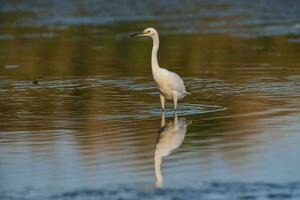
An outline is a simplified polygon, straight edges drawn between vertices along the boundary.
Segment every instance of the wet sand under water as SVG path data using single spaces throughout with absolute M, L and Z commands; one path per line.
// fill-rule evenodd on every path
M 15 193 L 4 192 L 0 193 L 0 198 L 4 200 L 14 200 L 21 199 L 40 200 L 81 200 L 85 199 L 94 200 L 98 199 L 105 200 L 117 200 L 121 199 L 126 200 L 141 200 L 164 199 L 168 200 L 175 199 L 182 199 L 197 200 L 201 199 L 210 200 L 243 200 L 247 199 L 256 200 L 266 200 L 281 199 L 296 200 L 300 198 L 300 183 L 291 183 L 282 185 L 278 184 L 256 183 L 219 183 L 215 182 L 213 183 L 203 183 L 200 187 L 194 188 L 182 188 L 178 189 L 174 188 L 170 189 L 169 188 L 161 189 L 147 189 L 134 186 L 135 187 L 122 186 L 116 187 L 112 187 L 109 189 L 82 189 L 60 193 L 59 194 L 45 195 L 48 192 L 37 191 L 29 189 Z

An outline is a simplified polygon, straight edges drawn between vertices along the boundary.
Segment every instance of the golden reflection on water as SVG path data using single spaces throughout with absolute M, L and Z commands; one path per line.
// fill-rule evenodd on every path
M 0 56 L 1 65 L 16 64 L 20 66 L 17 75 L 11 70 L 1 68 L 1 71 L 8 75 L 13 75 L 21 80 L 50 75 L 53 76 L 76 76 L 100 74 L 122 76 L 150 76 L 149 62 L 144 62 L 149 60 L 150 42 L 140 41 L 131 42 L 126 35 L 118 37 L 118 33 L 107 34 L 94 32 L 90 30 L 98 30 L 107 29 L 106 27 L 84 26 L 69 28 L 65 30 L 50 30 L 46 28 L 19 28 L 11 29 L 8 33 L 14 37 L 8 40 L 0 40 L 2 56 Z M 287 75 L 298 69 L 297 64 L 299 61 L 299 45 L 296 43 L 289 42 L 289 36 L 280 36 L 250 39 L 241 39 L 224 34 L 195 34 L 193 35 L 178 36 L 174 35 L 161 36 L 162 45 L 159 54 L 161 65 L 181 71 L 184 75 L 217 77 L 236 82 L 239 81 L 245 81 L 245 75 L 267 76 L 276 77 L 286 74 Z M 54 33 L 48 37 L 43 37 L 43 33 L 48 32 Z M 138 44 L 138 47 L 131 47 Z

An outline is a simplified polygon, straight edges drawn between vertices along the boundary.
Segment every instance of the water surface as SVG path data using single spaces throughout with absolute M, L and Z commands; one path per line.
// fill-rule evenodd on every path
M 280 184 L 283 191 L 299 187 L 291 184 L 300 180 L 300 151 L 300 40 L 299 4 L 294 1 L 254 1 L 241 3 L 234 1 L 189 1 L 183 6 L 180 1 L 161 1 L 153 4 L 132 0 L 119 5 L 113 1 L 65 1 L 5 1 L 0 7 L 0 134 L 0 183 L 2 191 L 30 191 L 29 196 L 37 190 L 39 194 L 49 193 L 57 195 L 66 191 L 83 190 L 83 196 L 88 193 L 85 188 L 121 187 L 118 192 L 127 191 L 122 185 L 152 188 L 156 186 L 155 163 L 155 152 L 161 140 L 169 145 L 162 150 L 161 173 L 164 182 L 159 187 L 168 188 L 176 194 L 176 188 L 188 188 L 188 192 L 194 194 L 191 187 L 205 188 L 204 183 L 208 182 L 208 189 L 219 191 L 212 182 L 216 182 L 222 188 L 238 188 L 240 183 L 250 190 L 257 187 L 267 191 L 269 186 L 260 183 Z M 151 42 L 146 39 L 132 40 L 127 37 L 131 33 L 142 30 L 148 26 L 156 26 L 161 33 L 160 65 L 180 74 L 184 78 L 188 91 L 192 93 L 179 104 L 178 121 L 187 122 L 183 132 L 173 134 L 175 125 L 170 103 L 165 114 L 169 137 L 163 137 L 162 115 L 158 95 L 151 76 L 150 60 Z M 38 78 L 39 85 L 31 84 Z M 235 199 L 229 195 L 223 198 Z M 62 199 L 70 197 L 57 196 Z

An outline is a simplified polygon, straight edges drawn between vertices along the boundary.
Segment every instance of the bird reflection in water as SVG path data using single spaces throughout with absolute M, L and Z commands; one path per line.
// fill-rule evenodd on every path
M 175 150 L 180 147 L 184 140 L 187 128 L 187 126 L 191 124 L 191 121 L 189 121 L 184 118 L 179 118 L 179 120 L 176 112 L 174 114 L 174 119 L 166 123 L 165 114 L 163 111 L 161 121 L 161 126 L 158 135 L 158 137 L 156 145 L 154 159 L 155 165 L 156 187 L 162 187 L 163 185 L 163 177 L 161 173 L 161 169 L 162 159 L 167 156 L 168 156 Z

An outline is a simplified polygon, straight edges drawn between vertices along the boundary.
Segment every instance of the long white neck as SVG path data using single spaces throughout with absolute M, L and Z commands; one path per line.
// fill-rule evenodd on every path
M 154 184 L 158 187 L 162 187 L 163 183 L 163 177 L 161 173 L 161 166 L 162 158 L 157 150 L 155 152 L 155 159 L 154 157 L 155 165 L 155 170 L 156 180 L 156 184 Z
M 155 76 L 155 74 L 157 74 L 160 68 L 158 63 L 157 54 L 159 47 L 159 39 L 158 35 L 154 35 L 152 38 L 153 41 L 153 45 L 151 59 L 151 63 L 153 76 Z

